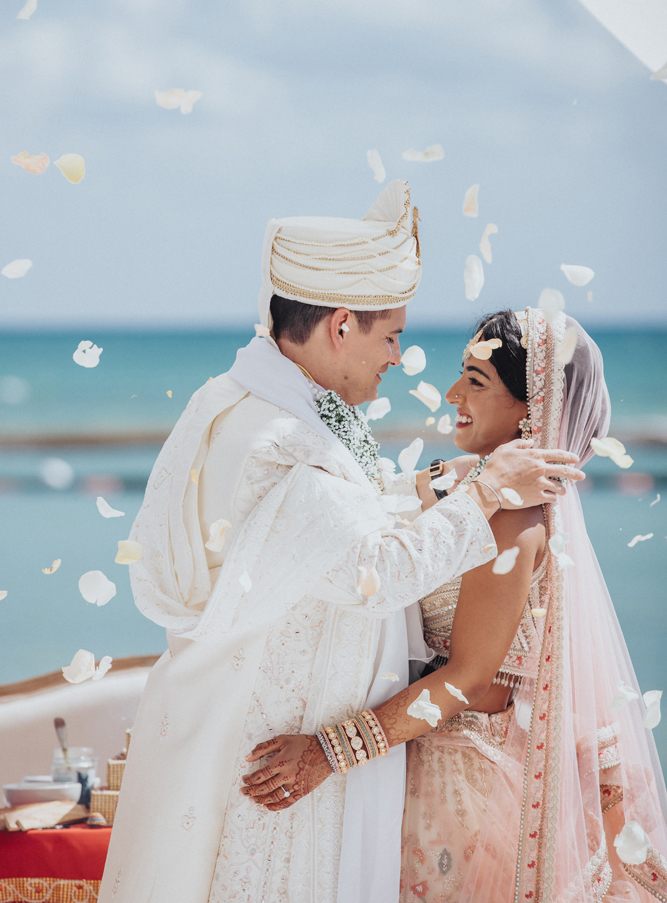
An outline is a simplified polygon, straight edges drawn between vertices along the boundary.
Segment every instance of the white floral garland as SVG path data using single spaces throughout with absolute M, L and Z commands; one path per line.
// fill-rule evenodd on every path
M 338 393 L 333 390 L 328 390 L 316 396 L 315 401 L 319 416 L 324 423 L 350 452 L 369 479 L 381 489 L 382 485 L 379 463 L 379 444 L 373 437 L 369 426 L 362 413 L 356 408 L 345 403 Z

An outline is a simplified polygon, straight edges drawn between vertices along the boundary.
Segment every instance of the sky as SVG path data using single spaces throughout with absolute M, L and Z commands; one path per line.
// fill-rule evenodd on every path
M 68 329 L 79 325 L 152 329 L 238 326 L 255 322 L 262 237 L 268 218 L 306 214 L 362 217 L 380 190 L 366 161 L 366 150 L 378 149 L 390 178 L 407 178 L 420 213 L 423 279 L 409 312 L 414 324 L 468 325 L 484 311 L 535 304 L 545 286 L 563 291 L 568 312 L 587 325 L 667 323 L 666 189 L 667 89 L 575 0 L 229 0 L 223 4 L 212 0 L 41 0 L 29 21 L 15 20 L 24 0 L 4 0 L 0 33 L 0 192 L 0 267 L 17 258 L 30 258 L 34 265 L 22 279 L 0 278 L 0 328 Z M 463 278 L 466 256 L 476 252 L 486 223 L 498 225 L 484 287 L 476 302 L 465 301 Z M 9 159 L 22 151 L 55 159 L 68 152 L 85 158 L 86 178 L 72 186 L 52 163 L 41 176 L 26 173 Z M 153 92 L 172 88 L 203 91 L 190 115 L 157 106 Z M 402 151 L 441 143 L 445 159 L 429 164 L 405 162 Z M 584 289 L 570 285 L 559 268 L 562 263 L 592 267 L 596 277 Z M 463 196 L 472 183 L 480 183 L 478 219 L 462 216 Z

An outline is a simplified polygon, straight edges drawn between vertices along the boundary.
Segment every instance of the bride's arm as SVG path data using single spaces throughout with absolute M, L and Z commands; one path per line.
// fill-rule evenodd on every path
M 424 689 L 428 689 L 431 701 L 441 709 L 441 722 L 468 708 L 473 708 L 484 697 L 509 650 L 518 628 L 529 591 L 532 573 L 544 550 L 545 534 L 540 508 L 517 511 L 503 511 L 491 523 L 500 553 L 515 546 L 519 548 L 514 568 L 506 575 L 494 575 L 491 562 L 464 574 L 452 630 L 450 658 L 444 667 L 418 681 L 374 709 L 391 747 L 429 732 L 432 728 L 425 720 L 408 715 L 407 710 Z M 274 809 L 286 808 L 325 779 L 332 772 L 316 738 L 301 735 L 293 737 L 281 736 L 256 747 L 248 758 L 251 763 L 267 755 L 276 754 L 265 768 L 243 778 L 247 786 L 241 791 Z M 461 691 L 469 702 L 463 703 L 447 690 L 445 682 Z M 287 799 L 279 788 L 286 783 L 295 789 Z

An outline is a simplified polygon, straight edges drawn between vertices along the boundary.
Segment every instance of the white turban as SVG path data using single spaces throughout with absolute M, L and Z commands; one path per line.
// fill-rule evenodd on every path
M 259 299 L 260 324 L 271 327 L 269 307 L 272 294 L 313 305 L 364 311 L 385 309 L 404 306 L 413 298 L 420 280 L 421 269 L 416 207 L 410 224 L 410 193 L 406 181 L 396 180 L 387 185 L 363 220 L 323 217 L 293 217 L 270 221 L 266 229 L 262 262 L 262 286 Z

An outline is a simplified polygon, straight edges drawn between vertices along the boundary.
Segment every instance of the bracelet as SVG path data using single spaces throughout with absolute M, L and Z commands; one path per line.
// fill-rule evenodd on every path
M 366 764 L 369 760 L 388 753 L 388 743 L 383 730 L 373 711 L 368 708 L 359 715 L 355 715 L 341 723 L 323 729 L 316 734 L 334 774 L 343 774 L 353 767 Z
M 496 490 L 492 486 L 478 478 L 475 479 L 470 482 L 477 482 L 484 486 L 492 492 L 496 497 L 498 501 L 499 505 L 499 510 L 502 510 L 502 502 L 501 498 Z

